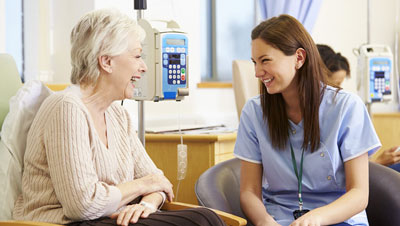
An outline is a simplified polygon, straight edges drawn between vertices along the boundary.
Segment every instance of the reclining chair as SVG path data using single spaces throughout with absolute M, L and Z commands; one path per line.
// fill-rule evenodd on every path
M 17 90 L 22 87 L 22 82 L 18 72 L 16 68 L 16 64 L 14 60 L 11 55 L 5 54 L 0 54 L 0 68 L 1 72 L 0 75 L 1 79 L 0 86 L 0 132 L 4 120 L 9 110 L 9 106 L 8 102 L 11 97 L 16 94 Z
M 240 160 L 235 158 L 218 164 L 205 171 L 198 179 L 195 186 L 195 192 L 200 205 L 220 210 L 245 218 L 240 206 Z M 369 161 L 369 203 L 366 210 L 370 226 L 400 226 L 400 216 L 398 212 L 400 209 L 400 173 L 389 168 Z
M 240 118 L 241 111 L 243 107 L 246 102 L 250 97 L 255 96 L 259 94 L 259 84 L 260 86 L 259 79 L 255 78 L 254 64 L 249 60 L 234 60 L 232 63 L 232 69 L 233 73 L 232 82 L 234 93 L 238 118 Z
M 52 92 L 39 81 L 30 81 L 23 86 L 17 70 L 15 62 L 11 56 L 7 54 L 0 54 L 0 128 L 3 124 L 0 143 L 0 226 L 14 226 L 18 225 L 29 226 L 56 226 L 56 224 L 26 221 L 12 221 L 11 213 L 16 199 L 21 192 L 21 183 L 23 158 L 27 133 L 31 123 L 41 103 L 50 93 Z M 228 225 L 237 226 L 246 225 L 246 220 L 242 218 L 218 210 L 214 210 L 224 221 Z M 199 206 L 176 202 L 167 202 L 163 205 L 162 210 L 180 210 L 190 208 L 197 208 Z

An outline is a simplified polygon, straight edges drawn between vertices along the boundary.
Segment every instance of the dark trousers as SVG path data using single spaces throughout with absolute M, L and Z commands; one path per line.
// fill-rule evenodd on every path
M 158 212 L 150 214 L 148 218 L 140 218 L 138 222 L 134 224 L 130 224 L 128 225 L 147 226 L 210 226 L 225 226 L 225 224 L 219 216 L 214 212 L 206 208 L 191 208 L 183 210 L 175 211 L 166 211 Z M 79 222 L 75 222 L 67 225 L 72 226 L 103 226 L 116 225 L 116 219 L 111 219 L 107 217 L 99 218 L 100 219 Z
M 350 224 L 344 223 L 341 223 L 332 225 L 330 226 L 352 226 Z

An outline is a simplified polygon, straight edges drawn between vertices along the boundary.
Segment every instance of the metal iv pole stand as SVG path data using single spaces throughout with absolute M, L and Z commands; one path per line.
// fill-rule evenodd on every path
M 370 44 L 370 0 L 368 0 L 367 3 L 367 44 Z M 369 116 L 372 117 L 372 109 L 371 111 L 372 102 L 370 103 L 367 102 L 366 105 Z
M 144 102 L 143 100 L 139 100 L 138 103 L 138 135 L 139 139 L 142 143 L 143 146 L 145 146 L 145 135 L 144 116 Z M 137 10 L 137 18 L 138 22 L 139 20 L 144 18 L 144 14 L 143 10 L 147 9 L 147 0 L 134 0 L 134 9 Z

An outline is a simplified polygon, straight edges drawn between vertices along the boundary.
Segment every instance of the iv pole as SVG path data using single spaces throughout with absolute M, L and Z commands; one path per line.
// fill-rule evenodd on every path
M 367 3 L 367 44 L 370 44 L 370 0 L 368 0 Z M 372 103 L 368 103 L 367 101 L 366 105 L 369 116 L 372 117 L 372 113 L 371 109 Z
M 139 139 L 142 143 L 143 146 L 145 146 L 145 135 L 144 116 L 144 101 L 142 100 L 138 100 L 138 135 Z M 139 20 L 144 18 L 144 10 L 147 9 L 147 0 L 134 0 L 134 9 L 137 10 L 137 18 L 138 22 Z

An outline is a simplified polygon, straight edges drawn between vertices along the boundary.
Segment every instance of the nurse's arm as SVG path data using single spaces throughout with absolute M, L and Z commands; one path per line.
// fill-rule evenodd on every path
M 368 173 L 368 157 L 367 153 L 353 159 L 349 160 L 344 163 L 346 182 L 346 193 L 339 198 L 333 202 L 327 205 L 309 212 L 309 214 L 315 214 L 320 217 L 321 221 L 321 225 L 329 225 L 342 222 L 359 213 L 364 210 L 367 206 L 368 202 L 369 188 Z
M 247 217 L 255 226 L 262 225 L 268 225 L 275 226 L 279 225 L 267 212 L 263 203 L 262 198 L 262 174 L 263 168 L 261 164 L 254 163 L 242 160 L 241 163 L 240 191 L 240 199 L 241 207 Z

